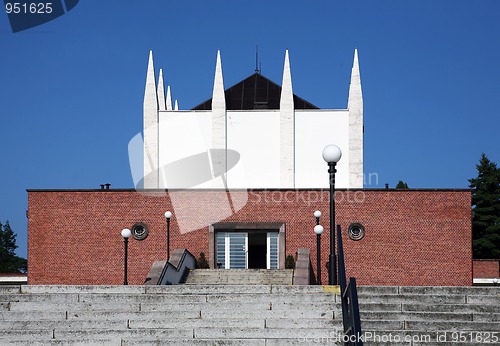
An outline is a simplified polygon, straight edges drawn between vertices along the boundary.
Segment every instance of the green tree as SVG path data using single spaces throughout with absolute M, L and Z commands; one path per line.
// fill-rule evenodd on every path
M 483 152 L 479 163 L 476 167 L 479 175 L 475 178 L 469 179 L 469 186 L 472 190 L 473 222 L 472 228 L 473 232 L 473 252 L 474 258 L 483 259 L 496 259 L 500 258 L 500 170 L 495 163 L 490 161 Z
M 0 272 L 7 273 L 23 273 L 27 271 L 27 260 L 23 258 L 16 256 L 15 251 L 17 247 L 16 240 L 16 235 L 11 228 L 8 220 L 3 226 L 0 222 Z
M 400 180 L 396 186 L 396 189 L 409 189 L 408 185 L 406 184 L 408 183 L 406 183 L 401 180 Z

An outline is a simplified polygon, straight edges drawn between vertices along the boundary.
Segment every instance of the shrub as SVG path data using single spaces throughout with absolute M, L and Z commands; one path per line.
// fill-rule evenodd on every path
M 286 258 L 285 263 L 285 268 L 288 269 L 294 269 L 295 267 L 295 260 L 293 256 L 292 255 L 288 255 Z
M 199 269 L 206 269 L 210 268 L 209 263 L 205 256 L 204 252 L 201 252 L 197 260 L 196 261 L 196 268 Z

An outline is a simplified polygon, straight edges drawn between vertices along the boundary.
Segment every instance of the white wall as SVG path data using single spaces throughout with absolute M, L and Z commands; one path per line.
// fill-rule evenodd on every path
M 345 188 L 349 187 L 349 176 L 348 172 L 349 164 L 348 138 L 349 130 L 349 112 L 346 110 L 295 110 L 295 180 L 296 188 L 329 188 L 328 164 L 322 159 L 322 152 L 325 146 L 329 144 L 336 144 L 342 151 L 342 155 L 341 159 L 337 165 L 336 183 L 336 187 L 341 188 Z
M 211 123 L 211 111 L 160 111 L 159 116 L 159 150 L 160 184 L 160 188 L 208 188 L 213 186 L 210 184 L 211 176 L 206 176 L 210 171 L 209 161 L 199 160 L 207 157 L 207 149 L 210 148 L 212 140 Z M 198 160 L 191 159 L 195 155 L 202 155 L 197 156 Z
M 349 163 L 348 140 L 349 112 L 345 110 L 295 110 L 295 186 L 280 186 L 280 110 L 253 110 L 251 111 L 227 111 L 227 149 L 233 150 L 239 153 L 239 162 L 228 170 L 227 183 L 229 188 L 328 188 L 328 167 L 322 157 L 322 150 L 327 145 L 333 143 L 339 146 L 343 152 L 342 157 L 337 166 L 336 188 L 349 188 Z M 159 116 L 159 164 L 162 169 L 160 173 L 160 188 L 212 188 L 210 166 L 207 152 L 212 142 L 212 132 L 211 111 L 160 111 Z
M 280 188 L 280 151 L 279 142 L 280 110 L 269 110 L 261 111 L 255 110 L 253 111 L 227 111 L 227 147 L 240 153 L 241 166 L 228 171 L 228 182 L 230 187 L 235 188 Z

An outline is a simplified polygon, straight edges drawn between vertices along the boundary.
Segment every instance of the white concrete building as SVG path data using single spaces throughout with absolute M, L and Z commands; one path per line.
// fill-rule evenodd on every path
M 348 100 L 346 109 L 321 109 L 293 94 L 292 81 L 288 50 L 285 54 L 282 86 L 277 85 L 256 71 L 253 75 L 225 90 L 220 52 L 217 53 L 213 93 L 212 99 L 206 101 L 191 110 L 179 110 L 177 104 L 173 107 L 169 85 L 165 90 L 163 73 L 160 68 L 157 84 L 152 52 L 150 52 L 144 100 L 144 188 L 328 188 L 327 166 L 322 157 L 322 149 L 331 142 L 342 149 L 342 157 L 337 165 L 336 188 L 363 188 L 363 102 L 357 54 L 355 50 Z

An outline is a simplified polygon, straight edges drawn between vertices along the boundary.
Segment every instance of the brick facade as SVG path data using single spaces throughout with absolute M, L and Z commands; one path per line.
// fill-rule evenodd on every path
M 473 260 L 473 270 L 474 278 L 496 278 L 500 277 L 500 272 L 499 274 L 500 266 L 500 260 Z
M 190 190 L 184 192 L 185 201 L 196 200 L 197 208 L 190 208 L 189 203 L 173 206 L 169 193 L 162 191 L 138 192 L 131 190 L 28 190 L 28 238 L 29 284 L 123 284 L 123 242 L 120 231 L 138 222 L 147 224 L 150 234 L 144 241 L 129 240 L 129 284 L 142 284 L 153 262 L 166 258 L 166 224 L 163 214 L 167 209 L 174 213 L 171 224 L 171 249 L 185 247 L 197 257 L 201 251 L 209 257 L 208 225 L 190 232 L 181 231 L 175 213 L 196 217 L 213 215 L 219 212 L 213 202 L 219 192 L 207 190 Z M 359 285 L 472 285 L 471 210 L 469 190 L 339 190 L 336 194 L 336 220 L 342 227 L 348 275 L 355 276 Z M 212 222 L 280 222 L 286 225 L 286 254 L 295 255 L 298 248 L 310 248 L 312 267 L 316 270 L 316 238 L 313 232 L 315 221 L 312 213 L 318 209 L 322 212 L 321 223 L 326 229 L 322 237 L 322 262 L 326 263 L 329 252 L 329 194 L 327 190 L 253 190 L 232 192 L 248 198 L 246 205 L 226 219 Z M 347 228 L 351 222 L 360 222 L 365 227 L 366 235 L 362 240 L 354 241 L 347 236 Z M 322 283 L 328 283 L 326 264 L 322 271 Z

